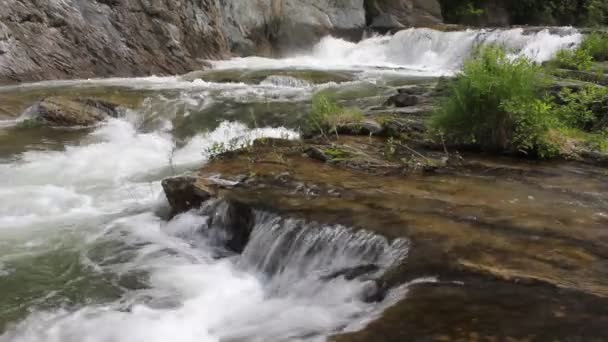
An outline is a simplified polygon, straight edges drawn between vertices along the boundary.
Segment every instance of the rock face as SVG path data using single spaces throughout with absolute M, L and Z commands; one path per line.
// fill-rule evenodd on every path
M 182 73 L 198 67 L 200 58 L 220 58 L 228 56 L 228 50 L 221 26 L 222 18 L 216 0 L 69 0 L 63 1 L 3 0 L 0 5 L 0 81 L 18 81 L 76 77 L 83 78 L 109 76 L 125 76 L 176 73 Z
M 394 30 L 407 27 L 428 26 L 436 25 L 442 22 L 441 6 L 438 1 L 430 0 L 366 0 L 365 3 L 367 20 L 371 28 L 383 31 Z
M 110 117 L 117 117 L 118 113 L 117 106 L 111 103 L 99 100 L 91 99 L 72 99 L 60 97 L 48 97 L 29 108 L 26 114 L 31 120 L 37 121 L 50 126 L 59 126 L 63 127 L 78 126 L 88 126 L 93 125 Z
M 308 48 L 324 35 L 331 34 L 352 39 L 359 39 L 366 28 L 374 22 L 396 27 L 432 25 L 441 21 L 440 7 L 437 0 L 258 0 L 74 0 L 52 1 L 24 0 L 2 0 L 0 15 L 0 79 L 1 83 L 66 78 L 85 78 L 111 76 L 132 76 L 158 74 L 180 74 L 200 68 L 206 59 L 220 59 L 235 55 L 276 55 Z

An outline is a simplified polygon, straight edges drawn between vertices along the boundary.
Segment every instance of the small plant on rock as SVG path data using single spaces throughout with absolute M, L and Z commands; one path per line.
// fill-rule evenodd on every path
M 326 137 L 332 133 L 338 134 L 338 128 L 347 125 L 356 125 L 362 122 L 363 118 L 363 114 L 360 110 L 353 108 L 346 108 L 341 106 L 332 98 L 322 93 L 318 93 L 313 96 L 312 103 L 312 108 L 307 119 L 307 124 L 309 133 L 315 133 L 320 134 Z

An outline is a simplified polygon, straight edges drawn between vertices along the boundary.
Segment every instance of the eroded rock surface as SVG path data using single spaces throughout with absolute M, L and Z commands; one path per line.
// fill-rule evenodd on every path
M 376 280 L 369 300 L 380 300 L 387 289 L 427 277 L 435 277 L 436 282 L 411 283 L 407 297 L 384 313 L 381 318 L 360 332 L 333 337 L 337 341 L 470 340 L 524 340 L 534 335 L 544 340 L 600 340 L 608 334 L 608 293 L 606 259 L 608 247 L 604 234 L 607 185 L 601 170 L 581 164 L 567 163 L 560 166 L 467 156 L 456 168 L 447 164 L 431 173 L 402 173 L 414 162 L 442 158 L 424 150 L 407 156 L 408 146 L 395 146 L 395 151 L 386 151 L 386 141 L 381 138 L 339 136 L 329 141 L 284 142 L 279 140 L 259 142 L 249 149 L 220 156 L 199 171 L 200 180 L 219 174 L 229 179 L 248 169 L 252 176 L 240 186 L 218 189 L 218 196 L 227 200 L 234 200 L 253 208 L 316 222 L 347 225 L 372 231 L 390 239 L 406 237 L 412 243 L 407 258 L 393 270 Z M 374 266 L 362 266 L 334 275 L 365 278 Z M 322 151 L 328 160 L 313 159 L 305 152 L 313 148 Z

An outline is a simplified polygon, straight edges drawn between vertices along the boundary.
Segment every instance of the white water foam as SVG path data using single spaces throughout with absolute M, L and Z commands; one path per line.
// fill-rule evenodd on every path
M 223 69 L 243 68 L 252 69 L 271 69 L 296 68 L 366 70 L 377 68 L 390 69 L 399 69 L 403 72 L 415 75 L 437 75 L 452 73 L 460 68 L 463 62 L 477 45 L 498 44 L 504 46 L 518 56 L 525 56 L 537 62 L 543 62 L 549 60 L 560 50 L 574 47 L 581 42 L 583 35 L 573 28 L 557 28 L 552 31 L 546 29 L 533 32 L 518 28 L 511 29 L 473 30 L 446 32 L 422 28 L 413 28 L 401 31 L 391 36 L 376 36 L 354 43 L 332 37 L 325 37 L 315 46 L 310 54 L 295 56 L 278 60 L 257 57 L 237 58 L 226 61 L 217 61 L 213 63 L 216 68 Z
M 174 341 L 178 342 L 237 341 L 323 341 L 328 334 L 359 327 L 402 296 L 403 290 L 379 304 L 364 303 L 362 294 L 371 284 L 360 280 L 347 280 L 341 277 L 321 282 L 319 275 L 362 263 L 375 263 L 382 267 L 404 255 L 406 244 L 389 245 L 386 240 L 368 233 L 355 233 L 341 227 L 303 227 L 303 223 L 259 215 L 253 241 L 241 259 L 215 259 L 214 250 L 199 230 L 208 219 L 193 213 L 185 213 L 166 223 L 152 213 L 160 192 L 158 181 L 168 166 L 168 155 L 173 151 L 173 166 L 182 169 L 200 165 L 206 158 L 203 152 L 215 142 L 238 147 L 257 137 L 296 138 L 295 133 L 285 129 L 250 129 L 241 124 L 225 122 L 212 132 L 196 136 L 178 150 L 168 132 L 141 133 L 136 130 L 131 122 L 113 119 L 97 129 L 78 145 L 66 146 L 64 151 L 25 152 L 15 164 L 0 164 L 0 202 L 8 204 L 0 208 L 0 236 L 14 240 L 11 253 L 0 256 L 1 276 L 11 276 L 11 259 L 44 252 L 51 240 L 75 234 L 82 236 L 72 247 L 80 250 L 80 263 L 93 273 L 106 274 L 148 273 L 147 287 L 125 291 L 118 300 L 70 307 L 40 310 L 33 307 L 30 315 L 0 336 L 1 342 L 71 342 Z M 288 245 L 285 233 L 292 231 L 300 236 L 291 247 L 294 253 L 284 259 L 284 266 L 293 271 L 275 276 L 265 272 L 268 266 L 259 256 L 260 249 L 273 249 L 269 257 L 281 259 L 274 239 Z M 94 250 L 108 242 L 124 246 L 100 256 Z M 134 214 L 124 209 L 143 208 Z M 21 232 L 21 238 L 14 238 L 12 232 Z M 293 292 L 286 288 L 286 281 L 293 286 Z M 309 234 L 316 228 L 319 234 Z
M 384 239 L 367 233 L 354 233 L 339 227 L 329 227 L 316 232 L 287 221 L 272 218 L 262 219 L 256 228 L 254 240 L 243 255 L 244 267 L 230 259 L 215 260 L 204 240 L 194 227 L 200 227 L 207 219 L 192 213 L 186 213 L 167 223 L 151 214 L 147 213 L 117 219 L 107 224 L 104 234 L 94 239 L 108 239 L 119 238 L 138 254 L 121 264 L 106 263 L 102 260 L 93 266 L 101 272 L 145 271 L 150 273 L 149 288 L 126 293 L 120 300 L 110 303 L 86 306 L 76 310 L 37 311 L 1 337 L 0 341 L 37 342 L 128 342 L 135 341 L 158 342 L 170 340 L 175 342 L 264 341 L 324 341 L 327 334 L 345 329 L 356 329 L 401 297 L 405 289 L 394 292 L 384 302 L 377 304 L 363 303 L 361 295 L 370 284 L 359 280 L 348 281 L 341 277 L 326 281 L 319 281 L 319 271 L 330 271 L 345 265 L 355 265 L 359 262 L 394 262 L 407 251 L 401 241 L 390 244 Z M 272 238 L 277 236 L 281 238 L 291 231 L 300 237 L 287 245 L 290 256 L 284 260 L 274 260 L 292 271 L 288 277 L 283 274 L 275 277 L 270 286 L 260 272 L 267 268 L 268 258 L 259 258 L 259 247 L 278 246 Z M 293 287 L 293 291 L 277 291 L 277 284 Z M 280 257 L 275 248 L 271 258 Z M 301 276 L 293 277 L 293 271 L 300 272 Z M 302 266 L 293 263 L 302 260 Z M 312 248 L 317 254 L 309 254 Z
M 0 202 L 4 204 L 0 209 L 0 227 L 4 229 L 75 217 L 83 217 L 97 213 L 115 213 L 135 205 L 148 205 L 156 200 L 160 189 L 159 181 L 146 180 L 146 175 L 166 175 L 176 169 L 181 170 L 198 166 L 206 160 L 204 152 L 216 143 L 226 143 L 238 147 L 257 137 L 280 137 L 295 138 L 295 132 L 280 128 L 265 128 L 252 130 L 240 123 L 224 122 L 213 132 L 195 136 L 183 147 L 176 149 L 174 140 L 168 132 L 159 131 L 148 133 L 137 132 L 132 124 L 124 120 L 112 119 L 97 129 L 80 145 L 66 146 L 64 151 L 30 151 L 22 154 L 17 162 L 0 164 Z

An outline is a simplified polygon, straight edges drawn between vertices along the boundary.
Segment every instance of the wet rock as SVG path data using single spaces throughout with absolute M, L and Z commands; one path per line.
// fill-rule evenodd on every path
M 390 97 L 387 100 L 384 105 L 386 106 L 405 107 L 409 107 L 417 105 L 419 102 L 419 98 L 417 97 L 418 96 L 401 93 L 398 94 Z
M 50 126 L 88 126 L 93 125 L 110 117 L 117 117 L 119 114 L 117 109 L 117 105 L 104 101 L 93 99 L 72 99 L 60 97 L 48 97 L 28 109 L 25 115 L 31 120 L 38 121 Z
M 347 280 L 352 280 L 356 278 L 376 272 L 380 269 L 377 265 L 373 264 L 367 264 L 365 265 L 360 265 L 353 267 L 345 268 L 334 272 L 321 278 L 323 280 L 331 280 L 339 277 L 343 277 Z
M 323 162 L 327 162 L 328 158 L 328 156 L 320 149 L 313 146 L 310 146 L 305 152 L 306 155 L 310 158 Z
M 370 280 L 366 285 L 362 293 L 362 300 L 367 303 L 375 303 L 383 301 L 386 297 L 389 290 L 387 286 L 383 283 L 377 280 Z
M 216 234 L 214 236 L 216 243 L 220 243 L 233 252 L 240 253 L 244 250 L 248 242 L 255 223 L 255 217 L 253 209 L 247 205 L 234 200 L 218 200 L 203 210 L 203 214 L 210 215 L 209 227 Z
M 162 186 L 167 199 L 171 207 L 173 216 L 174 215 L 185 212 L 200 207 L 202 203 L 208 200 L 212 197 L 211 193 L 197 185 L 197 181 L 196 177 L 182 176 L 178 177 L 164 179 L 161 183 Z
M 361 121 L 353 123 L 347 123 L 339 125 L 336 129 L 340 134 L 359 135 L 380 135 L 383 131 L 383 126 L 374 120 L 370 119 L 365 119 Z
M 397 89 L 397 90 L 399 94 L 410 95 L 423 95 L 428 92 L 427 88 L 423 86 L 411 86 L 413 87 L 401 88 Z

